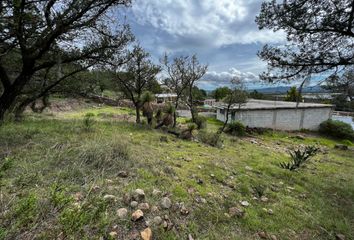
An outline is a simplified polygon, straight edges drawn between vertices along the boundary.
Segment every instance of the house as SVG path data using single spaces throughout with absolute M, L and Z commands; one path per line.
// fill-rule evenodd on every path
M 235 121 L 239 121 L 248 127 L 269 128 L 281 130 L 300 130 L 302 129 L 317 130 L 322 122 L 330 119 L 333 111 L 333 105 L 312 103 L 298 103 L 298 107 L 296 102 L 274 101 L 250 99 L 239 108 L 238 106 L 232 106 L 229 115 L 229 122 Z M 226 118 L 226 112 L 227 106 L 224 104 L 216 106 L 217 112 L 217 119 L 224 122 Z
M 156 103 L 161 103 L 174 102 L 176 100 L 177 96 L 177 94 L 173 93 L 165 93 L 161 94 L 155 94 L 156 99 Z
M 216 102 L 216 99 L 205 99 L 204 101 L 204 105 L 207 106 L 214 106 Z

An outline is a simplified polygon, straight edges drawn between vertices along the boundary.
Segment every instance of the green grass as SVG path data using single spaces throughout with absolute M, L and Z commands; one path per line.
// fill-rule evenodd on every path
M 309 133 L 304 141 L 293 137 L 291 133 L 275 132 L 240 139 L 224 135 L 224 148 L 215 148 L 198 142 L 181 140 L 167 134 L 115 118 L 115 115 L 131 115 L 133 110 L 107 107 L 89 108 L 74 112 L 64 112 L 46 116 L 30 115 L 21 123 L 7 123 L 0 128 L 0 239 L 54 239 L 62 237 L 69 239 L 92 239 L 109 238 L 109 233 L 115 229 L 122 240 L 139 227 L 128 219 L 117 219 L 116 210 L 125 206 L 132 214 L 132 209 L 123 202 L 123 195 L 138 187 L 144 189 L 149 206 L 158 205 L 161 197 L 151 195 L 155 188 L 169 195 L 173 203 L 182 202 L 190 212 L 187 217 L 171 210 L 145 213 L 145 219 L 149 220 L 156 216 L 168 215 L 175 228 L 167 231 L 161 227 L 151 226 L 155 239 L 186 239 L 189 233 L 196 239 L 256 239 L 257 232 L 264 231 L 281 239 L 334 239 L 337 233 L 344 234 L 347 239 L 354 239 L 354 165 L 353 152 L 334 149 L 334 145 L 340 142 Z M 286 171 L 278 166 L 280 162 L 289 161 L 287 150 L 303 144 L 320 146 L 323 151 L 297 172 Z M 244 199 L 251 204 L 245 208 L 246 214 L 244 218 L 230 218 L 225 215 L 230 207 L 238 206 Z M 89 112 L 94 113 L 96 122 L 90 131 L 86 131 L 83 125 L 83 116 Z M 217 131 L 221 123 L 208 118 L 208 132 Z M 252 198 L 257 195 L 256 188 L 269 199 L 266 203 Z M 105 194 L 116 195 L 117 201 L 109 202 L 102 200 Z M 116 174 L 121 170 L 129 171 L 129 178 L 121 178 Z M 160 142 L 160 136 L 167 136 L 168 142 Z M 206 198 L 206 203 L 196 202 L 197 198 Z M 273 209 L 274 215 L 268 214 L 264 209 Z M 257 140 L 258 144 L 252 144 L 251 139 Z M 198 184 L 198 179 L 202 179 L 204 184 Z

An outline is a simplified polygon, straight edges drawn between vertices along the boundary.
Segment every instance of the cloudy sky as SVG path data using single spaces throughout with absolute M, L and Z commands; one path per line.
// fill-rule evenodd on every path
M 233 76 L 237 76 L 247 82 L 249 87 L 259 86 L 258 74 L 265 69 L 265 65 L 256 55 L 264 43 L 279 44 L 283 43 L 285 39 L 282 33 L 267 31 L 259 31 L 255 22 L 255 17 L 259 11 L 262 0 L 139 0 L 135 0 L 132 7 L 128 13 L 128 20 L 137 39 L 145 49 L 151 53 L 152 57 L 156 62 L 166 52 L 172 56 L 181 55 L 191 55 L 196 53 L 200 61 L 209 65 L 208 73 L 198 85 L 205 89 L 214 89 L 215 87 L 227 85 Z

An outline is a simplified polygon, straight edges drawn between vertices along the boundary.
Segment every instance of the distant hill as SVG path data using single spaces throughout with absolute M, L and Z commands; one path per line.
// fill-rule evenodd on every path
M 292 87 L 290 86 L 280 86 L 278 87 L 261 88 L 247 90 L 250 92 L 256 90 L 261 93 L 266 94 L 284 94 Z M 319 86 L 310 86 L 308 87 L 304 87 L 302 91 L 304 93 L 324 93 L 329 92 Z

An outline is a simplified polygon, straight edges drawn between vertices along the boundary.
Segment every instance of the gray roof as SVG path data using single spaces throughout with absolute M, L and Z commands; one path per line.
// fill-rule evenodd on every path
M 253 99 L 249 99 L 246 103 L 241 106 L 241 110 L 256 110 L 277 109 L 295 109 L 296 107 L 296 102 L 279 101 L 259 100 Z M 297 108 L 332 108 L 333 106 L 334 105 L 326 104 L 310 103 L 306 103 L 300 102 Z M 228 106 L 227 105 L 223 103 L 215 107 L 220 109 L 224 109 Z M 233 105 L 231 109 L 238 109 L 238 105 Z

